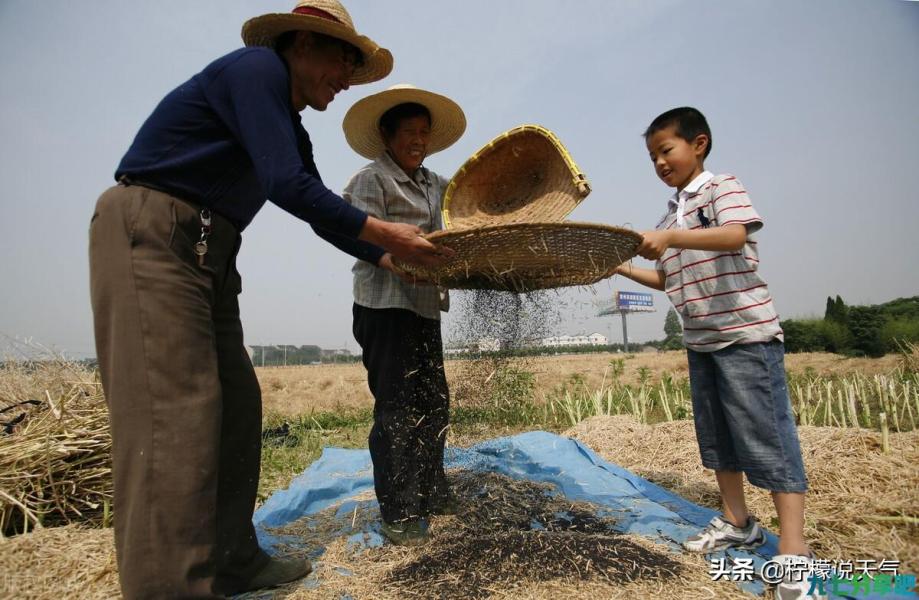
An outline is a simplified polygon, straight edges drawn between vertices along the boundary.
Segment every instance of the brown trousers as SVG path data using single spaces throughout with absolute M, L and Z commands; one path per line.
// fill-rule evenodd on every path
M 213 598 L 239 591 L 267 561 L 267 555 L 259 549 L 251 520 L 259 479 L 261 431 L 261 392 L 244 344 L 238 304 L 241 282 L 234 263 L 241 237 L 229 222 L 213 213 L 205 264 L 200 266 L 193 249 L 202 231 L 198 208 L 172 196 L 140 186 L 117 185 L 100 196 L 90 227 L 90 284 L 99 367 L 110 414 L 113 443 L 115 538 L 120 581 L 124 598 Z

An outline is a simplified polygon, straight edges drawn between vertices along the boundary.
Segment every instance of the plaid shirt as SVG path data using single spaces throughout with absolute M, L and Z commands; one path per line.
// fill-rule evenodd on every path
M 449 181 L 422 166 L 410 178 L 385 151 L 381 156 L 358 171 L 346 185 L 342 197 L 350 204 L 381 220 L 417 225 L 426 233 L 442 229 L 441 202 Z M 439 319 L 442 306 L 445 311 L 448 303 L 446 292 L 433 285 L 413 285 L 405 283 L 392 273 L 365 261 L 357 261 L 352 269 L 354 275 L 353 292 L 355 303 L 368 308 L 403 308 L 429 319 Z

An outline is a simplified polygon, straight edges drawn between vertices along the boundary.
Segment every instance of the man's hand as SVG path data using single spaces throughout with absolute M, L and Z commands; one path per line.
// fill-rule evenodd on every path
M 642 232 L 643 239 L 636 252 L 644 258 L 650 260 L 657 260 L 671 246 L 671 232 L 667 230 L 661 230 L 657 231 L 650 231 Z
M 383 248 L 399 259 L 409 263 L 430 267 L 439 266 L 455 254 L 451 249 L 433 244 L 422 237 L 423 232 L 420 228 L 414 225 L 387 222 L 370 216 L 367 220 L 360 234 L 359 239 L 373 243 Z

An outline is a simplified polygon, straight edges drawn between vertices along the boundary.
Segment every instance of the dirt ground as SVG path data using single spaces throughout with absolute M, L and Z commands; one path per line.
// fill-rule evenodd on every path
M 295 417 L 313 411 L 317 412 L 342 408 L 372 407 L 372 398 L 366 383 L 366 371 L 361 363 L 283 367 L 261 367 L 256 370 L 262 389 L 265 412 Z M 642 366 L 650 370 L 653 381 L 666 372 L 677 378 L 689 377 L 685 352 L 679 351 L 660 353 L 614 354 L 578 354 L 527 358 L 525 369 L 534 373 L 536 380 L 536 397 L 541 398 L 573 375 L 581 374 L 590 389 L 598 388 L 611 361 L 624 360 L 623 383 L 637 383 Z M 788 354 L 786 358 L 786 367 L 789 373 L 802 373 L 810 367 L 823 376 L 859 371 L 867 375 L 886 372 L 896 367 L 898 357 L 894 354 L 877 359 L 849 358 L 827 353 Z M 463 360 L 447 360 L 446 365 L 448 381 L 452 387 Z

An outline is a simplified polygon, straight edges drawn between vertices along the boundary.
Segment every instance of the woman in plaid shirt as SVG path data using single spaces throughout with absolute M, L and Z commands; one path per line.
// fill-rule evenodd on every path
M 393 544 L 422 544 L 427 538 L 426 516 L 453 512 L 456 506 L 447 486 L 442 462 L 448 425 L 449 393 L 444 371 L 439 312 L 448 308 L 446 292 L 433 285 L 407 279 L 394 268 L 390 254 L 381 252 L 376 261 L 358 260 L 353 267 L 354 279 L 353 333 L 361 347 L 371 392 L 375 397 L 374 422 L 368 441 L 374 468 L 374 483 L 383 521 L 382 531 Z M 465 130 L 465 118 L 459 106 L 447 97 L 406 85 L 398 85 L 357 102 L 343 120 L 346 137 L 354 150 L 373 161 L 358 171 L 345 186 L 343 199 L 381 220 L 416 225 L 427 234 L 442 228 L 441 203 L 448 181 L 422 165 L 426 156 L 452 145 Z

